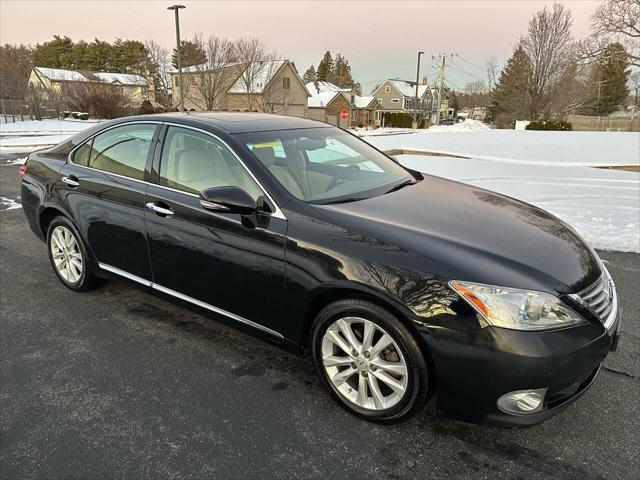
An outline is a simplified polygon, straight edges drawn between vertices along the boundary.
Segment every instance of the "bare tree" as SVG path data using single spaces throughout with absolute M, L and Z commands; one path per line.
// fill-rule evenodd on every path
M 558 3 L 554 3 L 551 11 L 545 7 L 530 20 L 527 35 L 521 40 L 521 44 L 529 59 L 532 71 L 530 90 L 531 98 L 531 109 L 533 117 L 539 117 L 549 113 L 549 109 L 553 101 L 552 93 L 556 90 L 560 81 L 565 78 L 567 69 L 571 68 L 571 61 L 573 57 L 572 48 L 574 44 L 571 31 L 573 21 L 571 12 Z
M 581 59 L 586 63 L 593 63 L 608 45 L 616 42 L 622 44 L 627 52 L 630 65 L 640 67 L 640 0 L 605 0 L 598 8 L 592 17 L 592 34 L 587 38 L 580 41 L 578 45 L 578 52 Z
M 156 100 L 164 105 L 169 106 L 169 96 L 171 92 L 170 59 L 170 54 L 169 50 L 158 43 L 154 40 L 146 40 L 145 46 L 149 54 L 150 66 L 150 74 L 153 78 L 155 95 Z
M 235 59 L 235 52 L 233 43 L 226 38 L 215 36 L 204 38 L 202 34 L 196 34 L 192 41 L 201 51 L 205 52 L 205 62 L 188 68 L 189 73 L 183 76 L 185 84 L 185 95 L 198 109 L 207 110 L 216 110 L 221 108 L 221 102 L 227 90 L 238 75 L 239 66 Z
M 247 101 L 247 108 L 251 111 L 255 110 L 258 106 L 259 101 L 256 97 L 256 93 L 261 92 L 265 85 L 263 77 L 268 72 L 264 70 L 267 63 L 274 61 L 276 56 L 259 38 L 253 38 L 243 37 L 235 42 L 235 57 L 237 61 L 245 66 L 245 67 L 238 80 L 241 84 L 246 95 Z
M 492 56 L 485 62 L 485 66 L 487 74 L 488 84 L 489 89 L 492 90 L 496 83 L 499 74 L 499 70 L 498 61 L 496 57 Z

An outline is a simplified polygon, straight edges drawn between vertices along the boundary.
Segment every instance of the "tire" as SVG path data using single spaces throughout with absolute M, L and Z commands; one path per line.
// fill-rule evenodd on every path
M 414 337 L 396 317 L 382 307 L 364 300 L 346 299 L 331 303 L 322 309 L 316 317 L 311 332 L 311 348 L 313 361 L 324 385 L 335 399 L 350 412 L 368 420 L 384 423 L 395 423 L 407 418 L 423 408 L 430 394 L 427 362 Z M 355 344 L 355 351 L 345 352 Z M 365 336 L 371 337 L 372 341 L 366 341 Z
M 66 217 L 57 216 L 50 223 L 47 233 L 47 249 L 50 262 L 55 273 L 64 286 L 74 291 L 86 291 L 98 286 L 98 281 L 91 269 L 86 249 L 76 228 Z

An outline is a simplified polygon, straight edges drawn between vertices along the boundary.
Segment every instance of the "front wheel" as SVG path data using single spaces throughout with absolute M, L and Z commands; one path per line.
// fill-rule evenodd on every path
M 56 274 L 62 283 L 68 288 L 75 291 L 83 291 L 91 289 L 97 284 L 97 280 L 90 268 L 86 251 L 78 233 L 75 227 L 67 218 L 60 216 L 54 219 L 49 226 L 47 234 L 47 240 L 49 259 Z
M 418 411 L 426 402 L 428 395 L 428 368 L 422 352 L 408 329 L 386 310 L 370 302 L 359 300 L 342 300 L 328 305 L 317 316 L 312 333 L 312 353 L 314 362 L 325 385 L 337 400 L 353 413 L 370 420 L 385 422 L 399 421 Z

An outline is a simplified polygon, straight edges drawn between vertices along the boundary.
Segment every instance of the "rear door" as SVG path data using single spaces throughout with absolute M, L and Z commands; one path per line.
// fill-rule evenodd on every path
M 258 204 L 266 200 L 265 193 L 240 160 L 223 141 L 207 133 L 179 126 L 168 126 L 161 142 L 162 148 L 154 185 L 150 185 L 146 193 L 146 219 L 149 251 L 153 272 L 153 288 L 258 328 L 279 338 L 284 294 L 284 245 L 287 223 L 282 214 L 266 215 L 258 225 L 253 219 L 236 214 L 207 210 L 200 205 L 199 192 L 209 187 L 226 186 L 237 186 L 248 192 Z M 272 203 L 273 211 L 278 211 Z
M 140 280 L 150 281 L 151 275 L 148 255 L 144 217 L 144 197 L 148 184 L 145 180 L 152 159 L 154 139 L 159 129 L 159 124 L 149 123 L 131 123 L 111 128 L 97 135 L 76 149 L 72 154 L 71 160 L 61 170 L 60 192 L 66 202 L 87 245 L 102 268 Z

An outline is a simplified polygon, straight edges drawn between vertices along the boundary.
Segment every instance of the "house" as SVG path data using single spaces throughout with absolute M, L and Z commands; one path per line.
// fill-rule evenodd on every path
M 395 79 L 387 79 L 373 91 L 371 95 L 379 100 L 381 112 L 413 114 L 416 94 L 416 86 L 415 82 Z M 418 111 L 423 117 L 431 119 L 434 104 L 434 100 L 437 96 L 437 92 L 429 86 L 425 83 L 418 85 Z
M 308 99 L 308 118 L 328 123 L 343 128 L 349 128 L 351 115 L 350 89 L 342 89 L 328 82 L 309 82 L 305 86 L 310 95 Z M 349 118 L 345 119 L 341 119 L 340 112 L 343 110 L 349 110 Z
M 264 62 L 246 63 L 236 62 L 209 68 L 206 64 L 183 68 L 182 73 L 184 85 L 184 106 L 186 110 L 196 110 L 255 111 L 302 117 L 307 117 L 307 100 L 309 93 L 289 60 L 273 60 Z M 174 70 L 171 74 L 174 94 L 173 101 L 175 106 L 179 106 L 179 74 Z
M 107 85 L 118 90 L 129 99 L 131 106 L 139 106 L 145 99 L 150 101 L 148 83 L 143 76 L 131 74 L 104 72 L 93 72 L 81 70 L 71 70 L 41 67 L 33 67 L 28 80 L 29 87 L 39 92 L 43 98 L 51 100 L 60 98 L 68 90 L 81 85 Z
M 306 83 L 306 87 L 310 94 L 308 101 L 309 118 L 332 124 L 344 128 L 367 125 L 380 126 L 380 103 L 375 97 L 354 95 L 351 88 L 341 88 L 329 82 L 319 81 Z M 348 119 L 340 119 L 340 112 L 344 109 L 349 110 Z
M 381 126 L 382 116 L 380 100 L 373 96 L 363 96 L 353 95 L 352 100 L 351 121 L 352 127 L 356 126 L 360 127 L 364 126 L 377 127 Z

